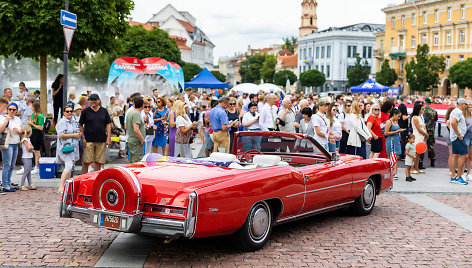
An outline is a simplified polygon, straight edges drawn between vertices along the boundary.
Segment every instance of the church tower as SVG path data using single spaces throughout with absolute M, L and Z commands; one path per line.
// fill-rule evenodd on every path
M 300 36 L 304 36 L 312 33 L 313 32 L 318 30 L 317 23 L 317 15 L 316 17 L 317 4 L 316 0 L 303 0 L 301 5 L 302 7 L 301 26 L 299 29 L 299 34 Z

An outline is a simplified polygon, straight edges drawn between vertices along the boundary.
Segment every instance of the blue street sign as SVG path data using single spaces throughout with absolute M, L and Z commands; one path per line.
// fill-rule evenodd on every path
M 61 14 L 60 18 L 61 24 L 62 25 L 75 29 L 77 28 L 77 15 L 73 13 L 63 10 L 61 10 Z

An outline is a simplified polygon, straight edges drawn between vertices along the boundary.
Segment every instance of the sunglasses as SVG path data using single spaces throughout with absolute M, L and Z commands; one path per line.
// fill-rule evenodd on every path
M 150 108 L 150 106 L 144 106 L 144 108 Z
M 16 111 L 17 109 L 12 108 L 14 109 L 10 108 L 7 110 L 12 111 Z
M 63 112 L 67 113 L 73 113 L 73 111 L 71 110 L 67 110 Z
M 231 107 L 232 106 L 236 105 L 236 103 L 230 103 Z
M 376 108 L 374 109 L 373 110 L 373 111 L 377 111 L 381 110 Z
M 334 109 L 331 111 L 336 111 L 337 113 L 338 109 Z
M 97 101 L 99 99 L 91 98 L 90 97 L 90 101 Z
M 344 105 L 347 107 L 351 107 L 351 105 Z

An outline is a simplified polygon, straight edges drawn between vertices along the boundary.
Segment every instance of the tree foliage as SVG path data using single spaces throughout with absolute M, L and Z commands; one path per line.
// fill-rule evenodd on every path
M 395 70 L 390 67 L 388 59 L 385 59 L 381 67 L 380 71 L 376 73 L 376 81 L 379 83 L 383 85 L 390 86 L 394 84 L 397 81 L 398 77 Z
M 472 88 L 472 58 L 470 58 L 466 60 L 461 62 L 458 62 L 455 64 L 450 68 L 448 77 L 451 82 L 457 84 L 460 89 L 471 88 Z
M 313 69 L 312 70 L 308 70 L 300 74 L 300 82 L 302 86 L 313 87 L 319 87 L 323 85 L 326 81 L 325 75 L 321 72 L 317 70 Z
M 369 77 L 370 71 L 370 66 L 369 68 L 368 63 L 365 59 L 363 66 L 361 62 L 362 60 L 358 53 L 356 56 L 356 62 L 353 68 L 349 70 L 348 70 L 347 74 L 348 80 L 348 86 L 350 87 L 359 85 L 365 82 Z
M 266 54 L 253 54 L 255 55 L 251 55 L 247 56 L 245 60 L 241 62 L 241 65 L 239 70 L 241 77 L 241 82 L 246 83 L 254 83 L 259 84 L 261 80 L 261 70 L 266 58 Z
M 222 82 L 226 82 L 226 76 L 222 73 L 218 71 L 214 70 L 215 71 L 211 71 L 211 72 L 215 77 L 216 78 L 220 81 Z
M 0 53 L 5 56 L 13 55 L 19 58 L 24 57 L 37 59 L 41 56 L 51 56 L 55 58 L 62 58 L 64 47 L 64 35 L 59 19 L 60 10 L 64 8 L 64 1 L 56 1 L 38 0 L 34 1 L 0 0 Z M 134 6 L 131 0 L 75 0 L 70 1 L 69 10 L 78 16 L 78 25 L 75 31 L 69 55 L 72 58 L 81 58 L 85 55 L 85 51 L 111 51 L 116 47 L 115 38 L 123 35 L 128 27 L 127 17 Z
M 115 58 L 116 57 L 108 53 L 97 53 L 97 54 L 84 57 L 84 66 L 80 73 L 83 78 L 90 83 L 98 83 L 102 84 L 107 82 L 108 78 L 110 67 Z
M 129 27 L 124 36 L 117 39 L 118 49 L 113 53 L 116 58 L 127 56 L 142 59 L 148 57 L 159 57 L 169 61 L 181 64 L 181 54 L 175 41 L 171 38 L 168 35 L 164 30 L 155 28 L 151 30 L 144 29 L 141 25 Z
M 274 79 L 274 84 L 281 86 L 286 86 L 286 82 L 288 78 L 292 86 L 297 80 L 297 77 L 292 71 L 288 70 L 283 70 L 276 73 L 275 72 Z
M 413 57 L 410 62 L 405 65 L 406 78 L 411 90 L 416 91 L 430 91 L 432 86 L 439 83 L 439 74 L 443 72 L 445 68 L 445 58 L 436 56 L 428 56 L 429 51 L 429 47 L 425 44 L 426 45 L 418 45 L 417 49 L 417 53 L 414 59 Z
M 261 75 L 261 77 L 264 81 L 266 83 L 273 83 L 273 80 L 275 72 L 275 67 L 277 63 L 277 57 L 274 55 L 266 55 L 265 61 L 264 62 L 260 71 Z
M 298 38 L 294 36 L 289 37 L 283 38 L 284 43 L 286 48 L 293 53 L 294 53 L 294 48 L 298 41 Z
M 186 83 L 187 82 L 191 80 L 203 70 L 199 65 L 192 63 L 184 62 L 182 66 L 182 69 L 184 73 L 184 77 Z

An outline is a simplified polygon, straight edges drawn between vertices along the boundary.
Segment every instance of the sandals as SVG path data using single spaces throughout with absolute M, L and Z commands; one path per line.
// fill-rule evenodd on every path
M 31 185 L 27 188 L 30 190 L 36 190 L 37 188 L 33 185 Z
M 20 189 L 22 191 L 28 191 L 28 188 L 24 187 L 26 186 L 21 186 Z

